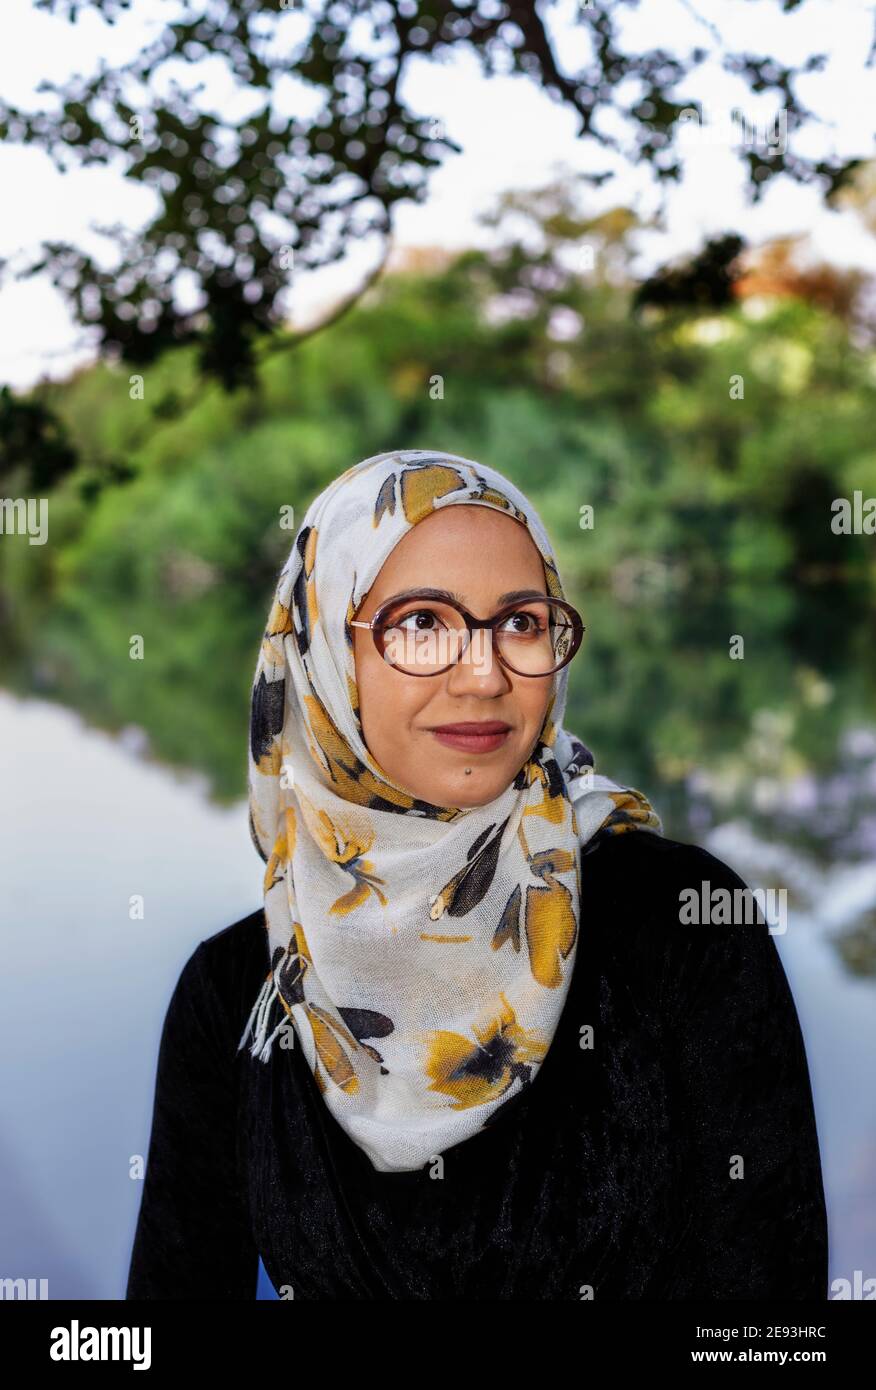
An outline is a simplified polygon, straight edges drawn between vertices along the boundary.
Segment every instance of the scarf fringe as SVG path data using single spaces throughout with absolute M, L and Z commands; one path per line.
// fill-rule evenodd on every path
M 269 1060 L 272 1044 L 286 1022 L 285 1014 L 270 1037 L 266 1038 L 271 1009 L 275 1000 L 280 996 L 272 975 L 269 975 L 262 986 L 251 1011 L 238 1046 L 238 1051 L 244 1046 L 248 1034 L 253 1030 L 254 1040 L 249 1053 L 265 1063 Z

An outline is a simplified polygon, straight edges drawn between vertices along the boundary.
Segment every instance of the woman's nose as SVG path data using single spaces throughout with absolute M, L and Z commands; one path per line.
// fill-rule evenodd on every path
M 465 650 L 447 674 L 449 693 L 459 694 L 472 690 L 482 694 L 496 692 L 509 689 L 511 685 L 508 674 L 497 658 L 493 649 L 492 631 L 488 629 L 477 629 L 470 633 L 470 639 Z

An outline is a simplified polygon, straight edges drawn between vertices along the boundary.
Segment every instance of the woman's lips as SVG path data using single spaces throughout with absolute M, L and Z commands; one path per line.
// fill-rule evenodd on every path
M 511 732 L 509 728 L 494 728 L 485 733 L 467 730 L 440 727 L 431 730 L 435 738 L 445 746 L 452 747 L 468 753 L 484 753 L 493 751 L 501 746 L 507 739 Z

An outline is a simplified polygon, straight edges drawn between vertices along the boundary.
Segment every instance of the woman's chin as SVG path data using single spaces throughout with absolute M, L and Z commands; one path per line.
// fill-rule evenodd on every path
M 473 765 L 471 776 L 466 776 L 463 771 L 458 778 L 450 779 L 440 787 L 432 787 L 428 794 L 424 794 L 422 798 L 438 806 L 449 806 L 467 809 L 488 804 L 502 794 L 513 779 L 513 773 L 499 783 L 494 774 L 489 777 L 476 778 L 476 770 Z

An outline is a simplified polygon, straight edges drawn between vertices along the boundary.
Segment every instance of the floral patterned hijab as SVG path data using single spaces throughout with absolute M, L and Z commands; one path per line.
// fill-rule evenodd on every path
M 446 808 L 415 799 L 384 773 L 363 742 L 351 622 L 389 554 L 409 530 L 438 508 L 461 504 L 495 508 L 523 522 L 542 557 L 548 596 L 565 598 L 547 534 L 533 506 L 507 479 L 489 467 L 449 454 L 409 450 L 368 457 L 335 480 L 310 504 L 280 576 L 257 661 L 252 693 L 249 769 L 251 835 L 264 862 L 264 906 L 271 966 L 240 1041 L 265 1063 L 282 1034 L 278 1065 L 292 1064 L 283 1049 L 299 1044 L 330 1112 L 379 1171 L 415 1170 L 494 1121 L 501 1108 L 536 1080 L 567 996 L 576 955 L 581 887 L 580 850 L 597 831 L 662 830 L 646 797 L 594 773 L 587 748 L 562 728 L 569 666 L 558 671 L 542 728 L 531 756 L 502 794 L 485 806 Z

